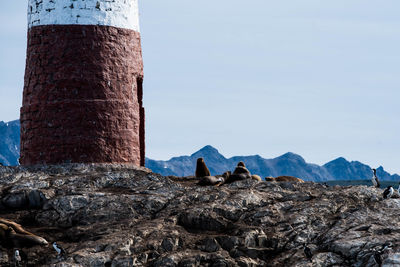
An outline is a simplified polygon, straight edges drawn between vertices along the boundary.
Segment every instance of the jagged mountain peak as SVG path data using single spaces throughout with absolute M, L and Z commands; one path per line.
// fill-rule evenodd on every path
M 335 165 L 340 164 L 344 165 L 345 164 L 350 164 L 350 162 L 343 157 L 339 157 L 325 164 L 324 166 Z
M 281 159 L 288 160 L 301 162 L 305 162 L 304 158 L 301 156 L 295 153 L 291 152 L 288 152 L 274 159 L 276 159 L 283 160 Z
M 210 145 L 207 145 L 205 146 L 196 152 L 192 154 L 192 156 L 195 155 L 195 154 L 200 152 L 205 153 L 218 153 L 219 155 L 219 151 L 217 149 Z
M 217 149 L 210 145 L 206 145 L 208 146 L 205 146 L 190 156 L 192 158 L 197 158 L 202 157 L 204 158 L 225 159 L 225 158 L 222 154 L 221 155 Z
M 375 170 L 380 171 L 384 171 L 384 170 L 383 166 L 380 166 Z

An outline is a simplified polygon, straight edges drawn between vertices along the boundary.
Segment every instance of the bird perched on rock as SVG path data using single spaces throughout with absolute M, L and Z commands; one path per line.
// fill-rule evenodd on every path
M 392 248 L 393 244 L 390 242 L 383 244 L 381 249 L 382 253 L 386 252 L 388 250 L 392 250 Z
M 21 261 L 22 261 L 19 250 L 15 250 L 14 256 L 15 266 L 17 267 L 21 266 Z
M 394 192 L 394 190 L 392 186 L 388 186 L 383 193 L 383 198 L 386 199 L 391 198 Z
M 382 265 L 382 256 L 387 250 L 391 250 L 392 244 L 393 243 L 389 243 L 391 242 L 383 244 L 381 248 L 375 248 L 371 249 L 372 253 L 373 253 L 374 259 L 378 266 L 381 267 Z
M 379 267 L 382 266 L 382 259 L 381 254 L 382 254 L 381 252 L 377 250 L 373 250 L 374 255 L 374 259 L 376 263 L 377 263 Z
M 371 180 L 374 186 L 378 188 L 380 187 L 380 183 L 378 178 L 376 174 L 376 169 L 372 169 L 373 171 L 373 178 L 372 176 Z
M 55 249 L 59 256 L 62 256 L 66 254 L 65 250 L 59 245 L 55 242 L 53 244 L 53 248 Z
M 305 255 L 310 262 L 312 262 L 312 258 L 313 256 L 310 248 L 304 243 L 303 246 L 303 250 Z

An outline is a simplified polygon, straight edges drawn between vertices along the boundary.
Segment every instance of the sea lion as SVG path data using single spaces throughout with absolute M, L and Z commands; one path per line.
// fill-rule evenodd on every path
M 3 224 L 8 226 L 9 227 L 10 227 L 16 232 L 20 234 L 33 235 L 35 235 L 25 230 L 21 225 L 14 222 L 6 219 L 0 218 L 0 224 Z
M 3 224 L 0 223 L 0 242 L 2 242 L 2 240 L 6 240 L 6 239 L 9 235 L 11 231 L 11 230 L 7 225 Z
M 198 185 L 204 186 L 211 185 L 215 185 L 219 186 L 220 184 L 224 183 L 224 179 L 223 177 L 207 176 L 203 176 L 205 177 L 201 177 L 199 183 L 198 181 Z
M 208 168 L 205 163 L 203 158 L 198 158 L 197 161 L 195 174 L 196 178 L 199 178 L 207 176 L 211 176 L 210 172 Z
M 258 175 L 251 175 L 251 177 L 253 180 L 262 181 L 262 178 Z
M 237 166 L 242 167 L 246 167 L 244 162 L 243 161 L 239 161 L 241 162 L 238 162 Z
M 31 247 L 37 245 L 48 245 L 48 243 L 45 239 L 27 231 L 22 228 L 22 226 L 14 222 L 4 219 L 0 218 L 0 243 L 7 245 L 5 246 L 19 247 L 17 248 L 26 247 Z
M 267 181 L 284 182 L 293 182 L 304 183 L 304 180 L 301 179 L 296 177 L 290 176 L 280 176 L 278 177 L 265 177 L 266 182 Z
M 221 175 L 223 176 L 221 177 L 224 177 L 224 180 L 226 180 L 230 177 L 231 173 L 231 171 L 227 171 Z
M 222 185 L 228 181 L 229 181 L 229 178 L 231 175 L 232 174 L 231 171 L 227 171 L 225 172 L 221 175 L 217 176 L 223 179 L 223 180 L 224 181 L 216 186 L 220 186 Z
M 226 183 L 231 183 L 235 181 L 250 179 L 252 178 L 251 175 L 250 171 L 246 168 L 244 163 L 242 161 L 238 163 L 237 166 L 234 171 L 228 178 L 225 182 Z

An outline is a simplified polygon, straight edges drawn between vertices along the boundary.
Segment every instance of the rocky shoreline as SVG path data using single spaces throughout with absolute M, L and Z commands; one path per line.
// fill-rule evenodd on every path
M 24 266 L 344 266 L 379 266 L 376 261 L 382 260 L 382 266 L 400 266 L 400 261 L 400 199 L 382 200 L 382 190 L 365 186 L 330 187 L 316 183 L 260 182 L 253 180 L 240 181 L 218 187 L 210 186 L 198 187 L 196 178 L 166 177 L 153 173 L 148 169 L 125 165 L 105 164 L 69 164 L 65 165 L 26 167 L 0 167 L 0 217 L 17 222 L 30 232 L 46 239 L 50 244 L 56 241 L 66 250 L 66 255 L 59 256 L 51 245 L 22 248 Z M 14 247 L 0 246 L 0 266 L 14 266 Z M 312 263 L 304 254 L 304 244 L 312 251 Z

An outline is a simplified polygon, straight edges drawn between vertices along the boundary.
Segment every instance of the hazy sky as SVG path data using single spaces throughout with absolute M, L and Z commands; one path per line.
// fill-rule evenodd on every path
M 226 156 L 259 154 L 269 159 L 290 151 L 300 154 L 309 162 L 321 164 L 340 156 L 375 166 L 383 165 L 388 171 L 400 173 L 400 74 L 400 18 L 398 14 L 400 4 L 399 0 L 339 0 L 331 1 L 309 0 L 274 1 L 268 0 L 205 0 L 201 1 L 173 0 L 142 0 L 140 4 L 142 41 L 145 68 L 144 101 L 146 112 L 146 156 L 155 159 L 168 159 L 173 156 L 189 154 L 210 143 Z M 0 11 L 0 120 L 8 121 L 18 118 L 22 95 L 26 41 L 26 1 L 3 1 Z

